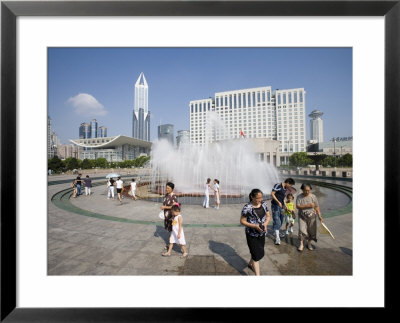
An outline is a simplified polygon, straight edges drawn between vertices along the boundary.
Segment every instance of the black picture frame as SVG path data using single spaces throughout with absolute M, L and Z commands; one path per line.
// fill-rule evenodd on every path
M 161 308 L 102 308 L 16 308 L 17 295 L 16 266 L 16 188 L 9 179 L 16 179 L 16 137 L 17 133 L 16 116 L 16 20 L 18 16 L 384 16 L 385 20 L 385 160 L 385 206 L 399 199 L 399 138 L 400 83 L 400 0 L 391 1 L 387 0 L 373 1 L 364 0 L 354 1 L 326 1 L 322 0 L 306 1 L 283 1 L 264 0 L 260 1 L 85 1 L 62 2 L 58 1 L 1 1 L 1 242 L 1 318 L 1 322 L 86 322 L 90 321 L 105 322 L 147 322 L 234 321 L 233 316 L 244 309 L 217 308 L 212 309 L 188 308 L 171 309 Z M 393 306 L 389 299 L 390 289 L 397 287 L 389 278 L 391 267 L 389 263 L 397 253 L 394 243 L 390 243 L 391 236 L 397 236 L 399 227 L 397 212 L 389 211 L 385 207 L 385 309 L 389 309 Z M 383 210 L 382 205 L 371 205 L 376 212 Z M 264 316 L 262 309 L 253 310 Z

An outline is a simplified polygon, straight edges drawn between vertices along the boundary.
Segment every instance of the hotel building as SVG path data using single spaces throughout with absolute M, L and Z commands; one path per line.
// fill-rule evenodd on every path
M 239 138 L 243 135 L 247 138 L 262 138 L 279 141 L 279 152 L 306 152 L 305 93 L 304 88 L 289 89 L 272 91 L 270 86 L 221 92 L 215 93 L 214 98 L 189 101 L 190 115 L 190 143 L 201 145 L 215 141 Z M 281 161 L 286 162 L 285 156 Z

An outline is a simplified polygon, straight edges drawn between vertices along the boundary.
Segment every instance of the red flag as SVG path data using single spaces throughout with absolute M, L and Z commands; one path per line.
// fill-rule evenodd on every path
M 244 139 L 245 137 L 245 136 L 242 130 L 241 129 L 240 134 Z

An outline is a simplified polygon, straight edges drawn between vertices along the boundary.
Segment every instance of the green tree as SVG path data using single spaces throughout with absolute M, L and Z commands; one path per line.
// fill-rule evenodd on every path
M 352 167 L 352 155 L 348 153 L 342 156 L 338 159 L 338 165 L 342 166 L 343 167 Z
M 310 158 L 308 156 L 306 152 L 300 152 L 296 153 L 293 153 L 290 157 L 289 161 L 291 166 L 302 167 L 312 164 L 313 164 L 313 160 Z
M 106 158 L 97 158 L 95 161 L 95 167 L 103 168 L 107 168 L 109 165 L 109 164 Z
M 59 157 L 55 155 L 55 156 L 48 160 L 48 168 L 52 170 L 52 172 L 60 172 L 63 170 L 64 166 L 63 162 L 62 161 Z
M 141 156 L 137 158 L 133 161 L 133 165 L 136 167 L 143 167 L 144 164 L 150 160 L 150 156 Z
M 332 156 L 328 156 L 324 158 L 321 162 L 322 166 L 327 167 L 334 167 L 335 165 L 335 158 Z M 337 166 L 337 162 L 336 160 L 336 164 Z
M 78 169 L 79 167 L 79 163 L 77 159 L 73 157 L 68 157 L 70 158 L 66 158 L 64 162 L 65 164 L 66 169 L 69 170 Z
M 81 164 L 82 165 L 80 165 L 82 169 L 91 169 L 93 166 L 93 162 L 92 164 L 91 160 L 87 159 L 84 159 Z

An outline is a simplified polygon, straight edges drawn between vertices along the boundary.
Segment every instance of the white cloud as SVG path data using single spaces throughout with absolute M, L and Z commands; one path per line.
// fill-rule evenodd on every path
M 69 98 L 67 102 L 73 106 L 75 110 L 75 112 L 79 115 L 91 117 L 94 116 L 102 116 L 107 114 L 107 112 L 102 104 L 98 102 L 96 98 L 89 94 L 85 93 L 80 93 L 73 97 Z

